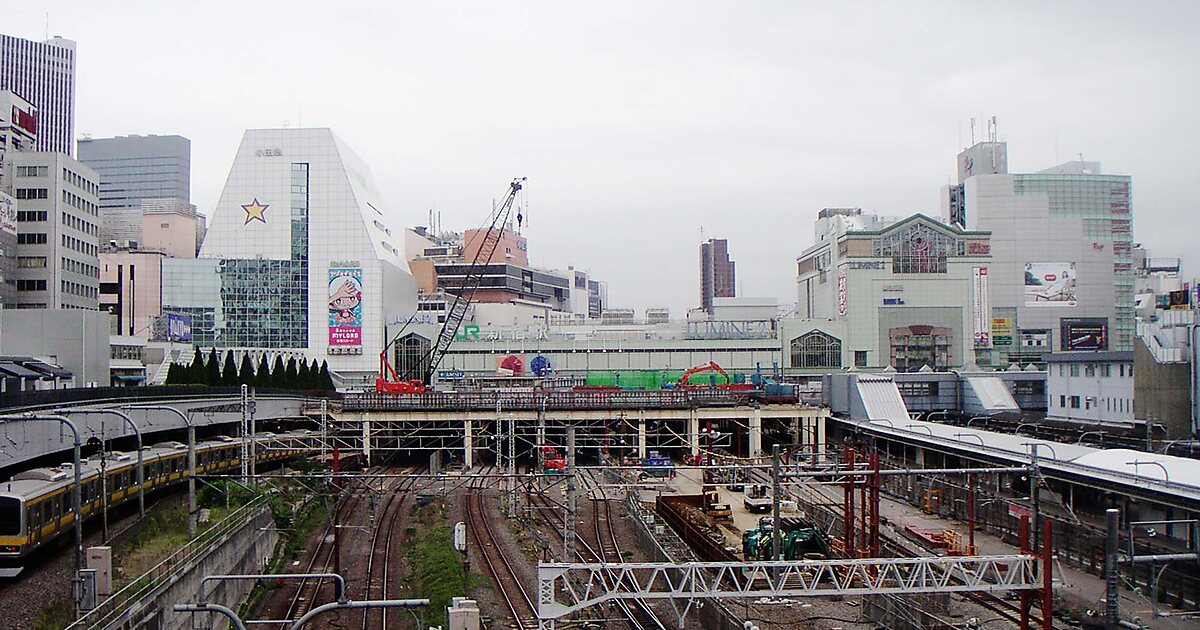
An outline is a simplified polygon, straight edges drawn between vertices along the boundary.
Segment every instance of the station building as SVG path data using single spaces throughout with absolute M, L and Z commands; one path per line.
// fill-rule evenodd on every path
M 815 244 L 797 258 L 798 316 L 811 324 L 806 336 L 784 339 L 790 351 L 804 367 L 892 368 L 903 373 L 926 368 L 938 371 L 972 365 L 990 365 L 991 323 L 989 300 L 990 233 L 983 231 L 967 231 L 919 214 L 895 221 L 864 214 L 858 208 L 826 208 L 819 213 L 815 228 Z M 839 365 L 807 363 L 818 348 L 841 348 Z
M 192 341 L 199 346 L 269 354 L 287 354 L 327 362 L 344 387 L 363 387 L 374 382 L 387 322 L 406 319 L 416 308 L 416 286 L 404 256 L 404 232 L 388 227 L 380 194 L 365 163 L 328 128 L 247 130 L 238 151 L 197 259 L 163 259 L 162 312 L 190 316 Z

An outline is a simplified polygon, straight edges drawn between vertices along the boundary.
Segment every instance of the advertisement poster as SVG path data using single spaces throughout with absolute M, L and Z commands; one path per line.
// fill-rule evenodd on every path
M 844 271 L 840 271 L 838 275 L 838 314 L 842 316 L 846 315 L 847 310 L 846 275 Z
M 972 272 L 973 302 L 972 313 L 974 340 L 976 346 L 991 346 L 991 312 L 988 294 L 988 269 L 984 267 L 973 267 Z
M 992 317 L 992 324 L 993 344 L 999 346 L 1003 345 L 1006 346 L 1013 345 L 1013 319 L 1008 317 Z
M 1075 262 L 1030 262 L 1025 264 L 1024 292 L 1025 306 L 1047 306 L 1074 307 L 1076 303 L 1076 279 Z
M 330 267 L 329 272 L 328 294 L 329 312 L 329 347 L 356 347 L 362 345 L 362 268 L 340 268 Z
M 524 376 L 524 361 L 520 356 L 514 355 L 508 355 L 506 356 L 500 356 L 496 358 L 496 374 L 502 376 Z
M 17 231 L 16 220 L 17 213 L 14 199 L 1 191 L 0 194 L 0 229 L 9 234 L 15 235 Z
M 192 322 L 190 316 L 181 314 L 167 313 L 167 332 L 168 340 L 172 342 L 190 342 L 192 338 L 191 331 Z
M 1089 351 L 1108 350 L 1107 330 L 1108 322 L 1107 318 L 1076 318 L 1060 320 L 1061 336 L 1061 350 L 1066 351 Z

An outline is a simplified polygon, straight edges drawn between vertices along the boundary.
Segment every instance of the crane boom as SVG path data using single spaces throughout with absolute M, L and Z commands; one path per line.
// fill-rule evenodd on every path
M 455 292 L 449 294 L 454 296 L 446 315 L 446 319 L 433 344 L 416 365 L 409 367 L 403 378 L 399 378 L 396 372 L 387 359 L 387 353 L 404 334 L 407 324 L 386 344 L 380 355 L 380 372 L 376 382 L 376 391 L 383 393 L 420 393 L 431 383 L 433 374 L 455 337 L 482 281 L 485 268 L 491 259 L 507 227 L 512 208 L 526 178 L 512 179 L 503 203 L 492 214 L 491 221 L 474 256 L 468 265 L 465 276 Z

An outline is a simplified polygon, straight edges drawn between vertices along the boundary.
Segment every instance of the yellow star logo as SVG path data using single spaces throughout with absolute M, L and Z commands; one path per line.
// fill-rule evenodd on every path
M 246 217 L 244 225 L 249 224 L 252 220 L 256 220 L 266 224 L 265 212 L 269 206 L 268 204 L 260 204 L 256 197 L 252 202 L 254 203 L 240 206 L 246 211 Z

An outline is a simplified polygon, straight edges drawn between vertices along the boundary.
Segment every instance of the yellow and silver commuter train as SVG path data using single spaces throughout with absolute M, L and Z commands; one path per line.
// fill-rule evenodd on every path
M 0 483 L 0 577 L 15 577 L 19 572 L 24 558 L 60 535 L 71 531 L 74 520 L 73 505 L 74 463 L 68 462 L 57 467 L 31 469 L 15 474 L 11 480 Z M 188 469 L 188 448 L 180 442 L 166 442 L 143 448 L 144 492 L 151 492 L 186 481 Z M 137 453 L 110 451 L 104 457 L 104 483 L 110 509 L 137 497 Z M 287 459 L 312 451 L 320 438 L 309 431 L 282 433 L 261 433 L 254 436 L 256 462 L 260 464 Z M 196 443 L 196 475 L 211 474 L 240 468 L 241 441 L 224 436 Z M 81 513 L 84 520 L 101 513 L 101 460 L 98 454 L 81 462 Z

